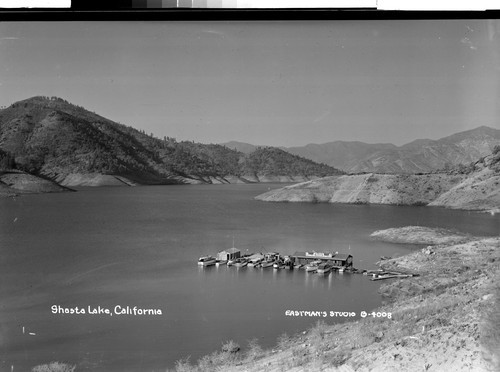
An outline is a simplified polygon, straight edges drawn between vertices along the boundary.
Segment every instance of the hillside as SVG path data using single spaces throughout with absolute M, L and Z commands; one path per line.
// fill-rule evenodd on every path
M 161 139 L 105 118 L 57 97 L 35 97 L 15 103 L 0 111 L 0 169 L 17 169 L 28 173 L 45 177 L 67 186 L 88 185 L 118 185 L 200 183 L 261 182 L 266 180 L 265 176 L 273 180 L 284 177 L 288 180 L 308 179 L 329 174 L 339 174 L 336 169 L 278 150 L 263 149 L 259 153 L 249 156 L 221 145 L 207 145 L 185 141 L 180 142 L 168 137 Z M 259 157 L 279 166 L 265 166 Z
M 343 173 L 339 171 L 332 172 L 332 168 L 323 164 L 318 164 L 310 160 L 302 158 L 296 155 L 292 155 L 280 149 L 272 147 L 259 147 L 248 155 L 245 162 L 241 164 L 241 172 L 245 175 L 254 175 L 259 179 L 276 175 L 290 175 L 301 176 L 305 178 L 325 177 L 327 175 Z
M 429 204 L 431 206 L 443 206 L 453 208 L 471 210 L 488 210 L 492 213 L 500 213 L 500 145 L 495 147 L 492 155 L 482 158 L 473 165 L 467 178 L 462 182 L 441 195 Z
M 256 200 L 279 202 L 319 202 L 342 203 L 367 203 L 401 205 L 426 205 L 475 210 L 488 211 L 492 213 L 500 212 L 500 146 L 496 146 L 491 155 L 483 158 L 470 166 L 470 173 L 461 173 L 457 171 L 451 171 L 447 173 L 422 174 L 418 175 L 394 174 L 377 174 L 373 173 L 354 175 L 334 176 L 289 186 L 257 196 Z
M 399 147 L 391 144 L 368 144 L 361 142 L 351 142 L 339 141 L 322 144 L 311 144 L 301 147 L 290 147 L 285 150 L 291 153 L 296 154 L 312 160 L 330 165 L 350 173 L 368 172 L 381 173 L 412 173 L 429 172 L 460 164 L 467 164 L 490 153 L 496 145 L 500 144 L 500 130 L 483 126 L 475 129 L 454 134 L 437 140 L 419 139 Z

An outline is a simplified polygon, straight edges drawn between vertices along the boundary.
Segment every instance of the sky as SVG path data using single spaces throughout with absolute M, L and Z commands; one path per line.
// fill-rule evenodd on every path
M 340 140 L 401 145 L 420 138 L 436 139 L 483 125 L 500 129 L 500 20 L 342 20 L 338 21 L 143 22 L 0 22 L 0 107 L 37 95 L 61 97 L 110 119 L 145 131 L 161 138 L 165 136 L 205 143 L 221 143 L 233 140 L 259 145 L 296 146 Z

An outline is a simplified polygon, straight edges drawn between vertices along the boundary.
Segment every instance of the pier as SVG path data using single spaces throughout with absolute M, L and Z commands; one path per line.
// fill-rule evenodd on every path
M 265 268 L 272 267 L 276 269 L 296 269 L 303 268 L 312 263 L 327 264 L 331 270 L 347 271 L 358 272 L 353 266 L 353 256 L 349 254 L 336 252 L 332 253 L 314 252 L 296 252 L 290 255 L 282 255 L 278 252 L 254 253 L 242 255 L 240 250 L 234 247 L 218 252 L 216 256 L 200 257 L 199 264 L 202 260 L 202 266 L 219 265 L 235 266 L 240 267 L 247 266 L 257 268 Z

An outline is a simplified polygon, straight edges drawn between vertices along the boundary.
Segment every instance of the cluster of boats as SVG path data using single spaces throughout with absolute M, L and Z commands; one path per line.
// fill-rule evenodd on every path
M 198 261 L 198 266 L 209 266 L 213 265 L 218 266 L 223 265 L 240 267 L 267 268 L 291 270 L 296 269 L 302 269 L 307 272 L 316 273 L 324 275 L 328 274 L 332 271 L 337 270 L 342 273 L 346 268 L 343 266 L 338 266 L 330 262 L 323 260 L 313 260 L 310 262 L 302 264 L 289 256 L 282 256 L 275 252 L 263 254 L 262 253 L 252 254 L 248 254 L 241 257 L 229 259 L 221 259 L 211 256 L 200 257 Z

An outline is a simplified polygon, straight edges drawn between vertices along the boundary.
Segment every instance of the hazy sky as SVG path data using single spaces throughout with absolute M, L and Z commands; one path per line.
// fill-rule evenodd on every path
M 0 106 L 37 95 L 58 96 L 118 122 L 151 132 L 160 137 L 166 136 L 206 143 L 218 143 L 234 140 L 262 145 L 290 146 L 344 140 L 357 140 L 370 143 L 391 142 L 400 145 L 421 137 L 435 139 L 482 125 L 500 129 L 500 20 L 431 21 L 408 21 L 201 22 L 130 22 L 0 23 Z

